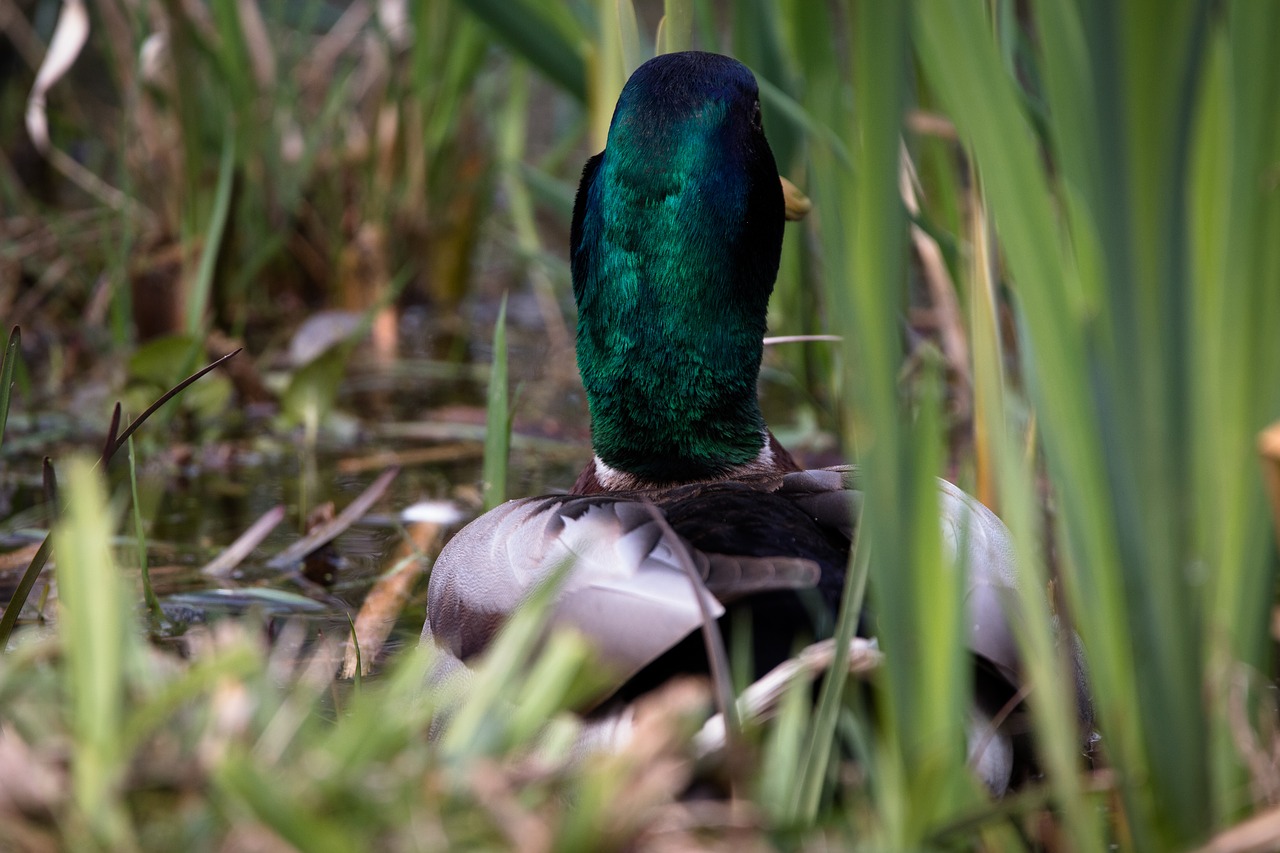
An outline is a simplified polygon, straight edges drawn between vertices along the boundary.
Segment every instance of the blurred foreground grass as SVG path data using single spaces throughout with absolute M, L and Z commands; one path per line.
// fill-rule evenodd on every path
M 487 2 L 63 3 L 11 1 L 0 71 L 0 318 L 23 325 L 28 379 L 16 407 L 58 406 L 80 382 L 122 383 L 93 364 L 144 351 L 153 335 L 180 342 L 161 360 L 177 377 L 216 332 L 248 337 L 257 364 L 312 310 L 333 306 L 373 316 L 388 305 L 425 305 L 445 319 L 512 286 L 531 308 L 520 321 L 547 336 L 548 370 L 567 362 L 571 308 L 564 254 L 569 207 L 581 160 L 596 150 L 625 75 L 654 50 L 694 46 L 737 55 L 760 77 L 767 130 L 782 172 L 814 197 L 814 214 L 789 232 L 770 323 L 776 333 L 840 332 L 843 348 L 779 348 L 767 361 L 799 402 L 779 420 L 832 422 L 866 470 L 871 594 L 884 626 L 874 734 L 851 705 L 811 721 L 801 702 L 761 736 L 726 807 L 675 801 L 689 768 L 683 729 L 699 702 L 669 696 L 669 727 L 642 751 L 571 766 L 564 759 L 575 723 L 566 716 L 586 654 L 566 639 L 531 661 L 514 628 L 439 741 L 425 736 L 445 697 L 421 686 L 425 652 L 407 652 L 376 682 L 338 690 L 326 649 L 290 635 L 266 648 L 251 625 L 228 624 L 190 638 L 183 661 L 147 647 L 131 614 L 139 597 L 114 577 L 106 539 L 117 527 L 93 476 L 80 464 L 61 471 L 69 501 L 57 539 L 60 613 L 54 631 L 28 630 L 0 662 L 0 830 L 14 846 L 360 849 L 465 846 L 571 849 L 728 844 L 1166 850 L 1214 841 L 1215 850 L 1267 849 L 1279 843 L 1280 772 L 1272 633 L 1277 551 L 1257 457 L 1258 435 L 1280 410 L 1280 6 L 1250 2 L 916 2 Z M 930 478 L 942 471 L 974 490 L 1011 525 L 1026 572 L 1024 641 L 1044 780 L 1006 803 L 986 804 L 966 771 L 959 733 L 967 668 L 955 653 L 960 610 L 936 553 Z M 1050 625 L 1065 615 L 1077 624 L 1089 662 L 1102 741 L 1092 767 L 1079 754 L 1071 691 Z M 48 149 L 26 134 L 27 94 L 47 82 Z M 57 45 L 68 46 L 66 77 L 36 80 Z M 314 373 L 330 388 L 343 374 L 346 351 Z M 830 745 L 838 740 L 863 759 L 856 773 Z M 200 417 L 216 432 L 224 408 L 212 404 Z M 440 357 L 467 359 L 465 343 Z

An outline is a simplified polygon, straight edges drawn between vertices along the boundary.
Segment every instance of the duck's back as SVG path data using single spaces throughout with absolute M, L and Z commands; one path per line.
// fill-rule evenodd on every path
M 432 572 L 425 637 L 463 662 L 485 649 L 512 611 L 543 581 L 564 570 L 550 615 L 551 624 L 581 631 L 615 675 L 613 683 L 623 697 L 642 693 L 677 673 L 708 671 L 701 629 L 705 617 L 685 561 L 695 570 L 708 612 L 717 617 L 731 647 L 744 625 L 749 631 L 756 676 L 762 675 L 807 642 L 829 635 L 839 606 L 861 494 L 852 468 L 802 471 L 752 480 L 693 485 L 654 492 L 556 496 L 510 501 L 469 524 L 444 548 Z M 951 484 L 939 481 L 940 519 L 955 565 L 965 567 L 970 648 L 1006 679 L 1015 680 L 1018 662 L 1006 610 L 1014 605 L 1012 555 L 1006 530 L 991 512 Z

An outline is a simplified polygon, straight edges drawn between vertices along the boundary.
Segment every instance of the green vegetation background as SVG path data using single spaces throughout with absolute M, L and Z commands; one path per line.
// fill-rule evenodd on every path
M 563 240 L 578 168 L 599 145 L 626 74 L 652 52 L 697 47 L 736 55 L 760 78 L 768 133 L 782 172 L 813 197 L 814 213 L 790 230 L 770 322 L 777 333 L 840 333 L 844 345 L 790 348 L 770 360 L 839 424 L 844 447 L 866 470 L 870 587 L 882 614 L 884 665 L 874 680 L 884 724 L 868 732 L 863 714 L 792 703 L 736 776 L 740 810 L 675 803 L 688 720 L 673 697 L 645 746 L 579 765 L 565 759 L 574 724 L 564 713 L 587 654 L 566 638 L 529 659 L 533 616 L 513 626 L 436 742 L 425 736 L 446 696 L 422 689 L 426 652 L 405 652 L 382 678 L 335 699 L 328 657 L 295 641 L 265 648 L 251 629 L 228 625 L 193 640 L 190 660 L 177 661 L 142 640 L 132 585 L 110 567 L 115 518 L 97 474 L 77 461 L 60 471 L 66 505 L 54 537 L 60 595 L 56 630 L 20 632 L 0 665 L 0 840 L 19 848 L 392 849 L 494 846 L 560 850 L 692 845 L 1181 849 L 1216 837 L 1217 849 L 1249 849 L 1227 830 L 1256 814 L 1263 847 L 1280 793 L 1270 623 L 1277 560 L 1257 437 L 1280 411 L 1280 5 L 1258 2 L 1057 0 L 885 3 L 475 0 L 365 3 L 10 0 L 0 72 L 0 312 L 29 339 L 18 400 L 72 387 L 97 357 L 132 357 L 129 382 L 163 390 L 201 363 L 211 332 L 265 341 L 322 306 L 373 312 L 397 299 L 452 315 L 465 299 L 498 300 L 492 269 L 520 270 L 552 347 L 567 353 L 572 329 Z M 937 555 L 931 477 L 948 472 L 997 509 L 1013 530 L 1026 571 L 1024 640 L 1044 782 L 1006 803 L 989 804 L 964 768 L 959 603 Z M 1085 767 L 1045 593 L 1052 586 L 1086 648 L 1102 739 L 1094 767 Z M 283 405 L 314 436 L 345 362 L 316 367 Z M 231 386 L 188 421 L 216 433 Z M 851 738 L 862 761 L 853 780 L 830 745 Z M 903 316 L 913 328 L 904 371 Z

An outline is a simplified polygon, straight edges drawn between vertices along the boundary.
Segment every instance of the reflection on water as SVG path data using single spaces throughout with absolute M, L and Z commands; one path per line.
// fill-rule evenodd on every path
M 468 519 L 478 510 L 489 340 L 462 342 L 424 335 L 421 312 L 405 314 L 402 339 L 408 358 L 381 365 L 359 349 L 345 372 L 333 415 L 322 426 L 314 453 L 303 449 L 299 432 L 277 430 L 272 413 L 227 412 L 227 421 L 240 435 L 215 437 L 189 446 L 159 436 L 170 428 L 157 420 L 144 425 L 138 437 L 138 503 L 147 536 L 147 561 L 154 586 L 171 620 L 188 622 L 253 608 L 269 613 L 302 615 L 344 632 L 352 615 L 404 536 L 398 510 L 420 500 L 451 500 Z M 518 315 L 509 332 L 516 419 L 509 484 L 513 495 L 566 489 L 589 454 L 589 437 L 579 389 L 564 380 L 564 371 L 547 371 L 548 363 L 566 364 L 564 354 L 552 359 L 538 329 L 518 326 Z M 42 456 L 62 459 L 74 452 L 96 453 L 110 416 L 105 413 L 55 413 L 37 418 L 15 411 L 0 460 L 0 571 L 0 602 L 7 603 L 50 521 L 40 477 Z M 308 514 L 330 501 L 338 513 L 393 464 L 401 471 L 372 511 L 320 550 L 323 572 L 269 569 L 267 562 L 301 537 Z M 199 570 L 277 504 L 286 507 L 285 517 L 224 582 Z M 57 589 L 46 589 L 48 567 L 23 610 L 24 621 L 53 617 Z M 115 558 L 125 570 L 137 573 L 140 561 L 130 512 L 125 514 Z M 111 486 L 123 509 L 128 507 L 128 459 L 122 452 L 111 465 Z M 410 603 L 405 621 L 421 620 L 422 607 Z
M 473 305 L 471 321 L 483 333 L 464 339 L 434 331 L 424 308 L 405 311 L 400 322 L 400 360 L 379 363 L 369 349 L 358 349 L 344 372 L 334 411 L 322 425 L 313 451 L 304 450 L 300 431 L 280 429 L 274 409 L 227 412 L 220 434 L 187 445 L 177 440 L 183 431 L 156 419 L 138 433 L 138 504 L 145 526 L 149 575 L 170 619 L 181 624 L 255 608 L 267 614 L 300 616 L 317 622 L 319 630 L 345 633 L 353 614 L 404 538 L 398 511 L 420 500 L 452 501 L 465 521 L 478 512 L 491 331 L 497 300 Z M 526 300 L 514 296 L 509 305 L 509 356 L 514 427 L 508 483 L 511 497 L 567 490 L 590 455 L 588 418 L 572 352 L 551 352 L 536 312 Z M 97 452 L 111 407 L 102 412 L 15 413 L 0 458 L 0 549 L 0 600 L 7 603 L 49 521 L 40 478 L 42 456 L 62 459 L 74 451 Z M 269 561 L 304 535 L 308 515 L 330 502 L 339 513 L 388 467 L 401 470 L 374 509 L 320 550 L 307 565 L 284 570 L 268 568 Z M 284 519 L 224 581 L 199 570 L 277 505 L 285 507 Z M 794 378 L 765 370 L 765 405 L 775 429 L 795 420 Z M 24 621 L 53 617 L 56 589 L 46 589 L 42 578 L 23 609 Z M 140 562 L 130 513 L 124 514 L 116 560 L 134 574 Z M 422 618 L 425 584 L 418 583 L 398 634 L 415 637 Z M 112 488 L 121 508 L 128 508 L 128 460 L 122 452 L 111 465 Z M 269 377 L 271 359 L 262 355 L 253 364 Z

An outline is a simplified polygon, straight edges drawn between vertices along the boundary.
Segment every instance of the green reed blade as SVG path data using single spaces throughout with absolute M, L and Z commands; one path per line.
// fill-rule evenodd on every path
M 486 427 L 482 470 L 484 511 L 489 510 L 506 500 L 512 421 L 513 415 L 510 408 L 506 332 L 506 295 L 503 296 L 494 330 L 493 359 L 489 382 L 486 415 Z

